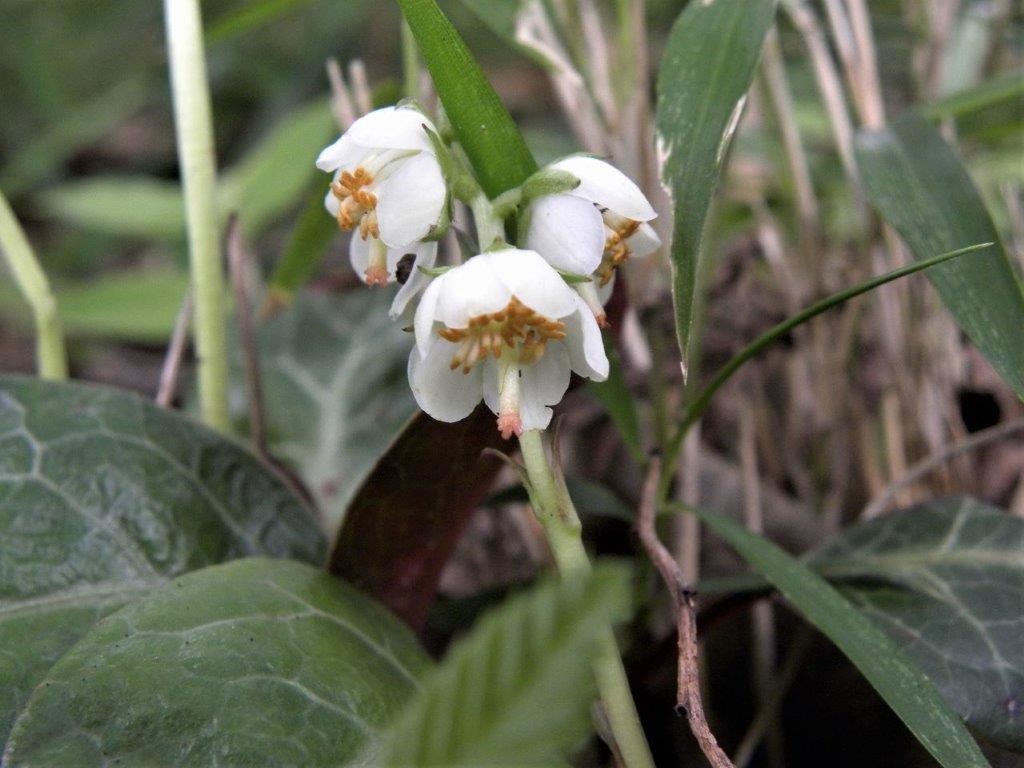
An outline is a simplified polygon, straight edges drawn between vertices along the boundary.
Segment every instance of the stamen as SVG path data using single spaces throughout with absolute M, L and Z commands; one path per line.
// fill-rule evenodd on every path
M 595 273 L 602 287 L 610 281 L 616 269 L 626 262 L 630 257 L 632 252 L 626 241 L 639 229 L 641 222 L 624 218 L 605 210 L 603 217 L 608 233 L 601 263 Z
M 337 219 L 339 227 L 347 232 L 354 229 L 358 224 L 361 236 L 365 239 L 370 235 L 375 237 L 379 236 L 374 210 L 378 199 L 368 188 L 374 181 L 374 177 L 367 170 L 360 166 L 353 172 L 343 171 L 331 185 L 331 192 L 339 201 Z M 367 214 L 371 214 L 372 218 L 367 219 Z
M 566 337 L 565 323 L 550 319 L 522 304 L 517 298 L 513 297 L 504 309 L 470 318 L 467 328 L 455 328 L 443 327 L 437 330 L 440 337 L 459 346 L 450 363 L 451 371 L 460 368 L 468 374 L 477 363 L 491 356 L 496 360 L 501 359 L 506 352 L 513 353 L 510 359 L 525 364 L 536 362 L 543 354 L 549 341 L 561 341 Z

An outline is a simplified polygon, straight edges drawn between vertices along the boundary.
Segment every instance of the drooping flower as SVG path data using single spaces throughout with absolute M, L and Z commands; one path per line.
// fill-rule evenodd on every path
M 321 170 L 335 173 L 325 201 L 326 209 L 336 218 L 341 229 L 354 232 L 350 256 L 361 277 L 369 285 L 382 285 L 395 279 L 394 265 L 387 256 L 391 251 L 412 252 L 419 243 L 435 235 L 444 218 L 447 202 L 447 190 L 441 168 L 427 132 L 435 130 L 428 118 L 411 106 L 380 108 L 356 120 L 338 140 L 321 152 L 316 164 Z
M 538 252 L 557 269 L 576 274 L 591 276 L 598 285 L 580 284 L 580 289 L 597 316 L 603 320 L 599 293 L 607 294 L 611 292 L 593 290 L 608 287 L 616 269 L 633 256 L 647 255 L 659 247 L 661 241 L 649 223 L 657 214 L 639 188 L 623 173 L 604 161 L 589 156 L 571 156 L 551 164 L 548 169 L 568 172 L 579 179 L 580 185 L 569 191 L 539 197 L 530 204 L 526 246 Z
M 408 373 L 413 392 L 420 407 L 437 420 L 452 422 L 465 418 L 482 398 L 497 417 L 498 428 L 505 438 L 548 426 L 552 415 L 551 407 L 559 402 L 568 387 L 571 371 L 598 381 L 607 378 L 608 365 L 599 328 L 585 302 L 540 255 L 532 251 L 508 248 L 478 255 L 433 280 L 425 291 L 415 314 L 416 347 L 411 351 Z
M 350 262 L 357 274 L 364 275 L 370 270 L 370 265 L 374 263 L 383 265 L 387 272 L 386 282 L 396 281 L 401 285 L 388 312 L 393 319 L 401 316 L 414 296 L 426 287 L 430 280 L 419 268 L 432 268 L 436 263 L 438 248 L 438 242 L 421 242 L 402 248 L 389 248 L 382 240 L 372 237 L 365 239 L 354 235 L 350 242 Z

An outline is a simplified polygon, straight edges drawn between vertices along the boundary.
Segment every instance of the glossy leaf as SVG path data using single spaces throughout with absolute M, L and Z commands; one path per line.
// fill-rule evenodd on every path
M 50 670 L 15 726 L 8 745 L 5 766 L 73 765 L 79 768 L 114 765 L 370 765 L 382 731 L 417 689 L 417 678 L 428 664 L 414 637 L 390 615 L 355 590 L 312 567 L 291 561 L 251 558 L 208 568 L 182 577 L 100 622 Z
M 1019 397 L 1024 398 L 1024 292 L 999 242 L 999 237 L 976 189 L 956 154 L 943 140 L 935 127 L 912 111 L 894 122 L 889 129 L 860 133 L 857 138 L 857 157 L 866 190 L 877 210 L 905 239 L 917 259 L 980 242 L 995 242 L 998 246 L 968 259 L 954 261 L 928 271 L 929 276 L 955 320 Z
M 453 424 L 438 422 L 419 412 L 379 460 L 352 499 L 330 557 L 329 570 L 365 590 L 417 629 L 424 623 L 442 571 L 472 513 L 485 498 L 502 464 L 498 458 L 482 454 L 486 448 L 509 450 L 509 444 L 500 438 L 492 413 L 481 404 L 469 417 Z
M 314 497 L 330 531 L 334 531 L 342 521 L 345 511 L 376 461 L 416 410 L 405 372 L 412 339 L 387 314 L 394 289 L 349 291 L 340 296 L 301 295 L 291 306 L 262 325 L 258 335 L 269 448 L 294 468 Z
M 516 125 L 462 39 L 434 0 L 398 0 L 432 78 L 456 137 L 463 148 L 485 193 L 492 198 L 520 184 L 537 169 L 537 165 Z
M 895 643 L 823 578 L 765 538 L 751 533 L 731 519 L 700 509 L 697 514 L 753 567 L 768 579 L 808 620 L 834 643 L 860 671 L 927 750 L 946 768 L 971 768 L 989 766 L 975 742 L 932 683 Z
M 885 628 L 906 654 L 921 667 L 967 724 L 995 744 L 1024 753 L 1024 572 L 1024 520 L 969 498 L 933 501 L 854 526 L 815 552 L 810 563 L 820 566 L 829 578 L 842 578 L 841 589 L 861 610 Z
M 323 537 L 311 514 L 272 472 L 239 446 L 177 414 L 160 409 L 129 393 L 91 386 L 6 377 L 0 383 L 0 577 L 0 742 L 32 689 L 49 668 L 97 619 L 185 571 L 248 555 L 263 554 L 321 563 L 325 549 Z
M 672 267 L 677 337 L 684 362 L 688 362 L 691 350 L 691 332 L 695 322 L 698 266 L 706 220 L 732 135 L 735 131 L 766 35 L 774 18 L 776 0 L 717 0 L 689 3 L 674 24 L 667 43 L 658 78 L 656 123 L 659 151 L 663 159 L 662 178 L 673 199 L 674 230 L 670 254 Z
M 626 569 L 601 565 L 591 576 L 543 585 L 510 600 L 480 620 L 470 635 L 460 641 L 438 668 L 424 680 L 423 688 L 389 735 L 381 764 L 387 766 L 548 766 L 562 764 L 577 741 L 587 733 L 593 688 L 590 665 L 596 641 L 611 623 L 628 617 L 631 589 Z

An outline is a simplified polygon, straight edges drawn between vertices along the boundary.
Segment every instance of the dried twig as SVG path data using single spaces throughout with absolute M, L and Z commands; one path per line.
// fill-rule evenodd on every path
M 261 375 L 247 279 L 247 270 L 251 261 L 245 245 L 237 216 L 232 216 L 228 226 L 227 246 L 230 275 L 236 301 L 236 311 L 240 340 L 244 358 L 245 378 L 249 411 L 249 427 L 250 437 L 255 450 L 260 456 L 267 457 L 267 451 Z
M 949 446 L 943 450 L 931 455 L 914 465 L 888 487 L 885 492 L 869 504 L 860 515 L 866 519 L 877 516 L 889 507 L 902 490 L 912 485 L 953 458 L 1005 438 L 1017 432 L 1024 432 L 1024 417 L 994 426 L 976 433 L 970 438 Z
M 188 338 L 188 333 L 193 309 L 192 304 L 192 291 L 189 287 L 183 298 L 168 345 L 160 375 L 156 401 L 157 405 L 164 408 L 171 408 L 177 391 L 177 385 L 180 368 Z
M 681 570 L 671 554 L 658 538 L 655 528 L 655 514 L 662 463 L 660 457 L 652 457 L 644 484 L 639 512 L 639 536 L 648 555 L 662 577 L 669 591 L 676 612 L 678 640 L 677 708 L 685 711 L 692 731 L 701 749 L 714 768 L 733 768 L 733 764 L 718 744 L 708 725 L 703 709 L 700 688 L 696 620 L 696 593 L 685 583 Z
M 327 59 L 326 68 L 331 89 L 331 106 L 335 119 L 341 130 L 345 130 L 356 120 L 356 110 L 353 102 L 353 98 L 345 82 L 340 65 L 334 57 Z

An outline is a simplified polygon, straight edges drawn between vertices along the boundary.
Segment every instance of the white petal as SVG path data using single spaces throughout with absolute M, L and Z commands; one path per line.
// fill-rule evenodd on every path
M 419 267 L 433 267 L 436 261 L 438 246 L 436 242 L 422 244 L 415 250 L 416 258 L 409 276 L 396 295 L 389 312 L 392 318 L 396 318 L 402 315 L 410 301 L 429 284 L 431 278 L 420 271 Z M 393 274 L 395 270 L 391 266 L 389 257 L 389 269 Z M 404 253 L 398 250 L 399 260 Z
M 346 133 L 321 152 L 316 161 L 316 165 L 320 170 L 328 172 L 335 171 L 341 168 L 355 167 L 367 153 L 367 149 L 354 143 L 350 135 Z
M 381 239 L 392 247 L 403 247 L 421 240 L 438 224 L 446 201 L 447 190 L 438 161 L 432 154 L 421 153 L 401 162 L 399 167 L 376 190 L 378 201 L 376 210 Z
M 356 145 L 371 148 L 417 150 L 433 153 L 433 147 L 423 127 L 425 125 L 433 129 L 433 125 L 427 117 L 414 108 L 385 107 L 369 113 L 355 121 L 346 133 Z
M 337 217 L 340 206 L 340 200 L 336 197 L 331 189 L 328 189 L 325 196 L 324 203 L 326 209 L 332 216 Z M 334 177 L 336 181 L 341 172 L 335 172 Z
M 656 217 L 656 213 L 636 184 L 620 171 L 609 164 L 596 158 L 583 156 L 572 156 L 559 161 L 550 166 L 556 169 L 566 171 L 581 179 L 580 185 L 568 193 L 597 203 L 629 219 L 640 221 L 648 221 Z
M 602 306 L 607 304 L 612 295 L 614 289 L 617 271 L 616 269 L 612 274 L 608 282 L 603 286 L 599 284 L 597 286 L 597 295 Z
M 350 238 L 349 252 L 350 262 L 353 269 L 359 278 L 365 282 L 365 272 L 369 264 L 370 254 L 370 245 L 369 240 L 364 240 L 356 231 Z
M 535 251 L 510 248 L 483 254 L 478 258 L 485 259 L 490 268 L 508 291 L 528 307 L 549 318 L 558 319 L 570 314 L 575 308 L 575 293 L 555 270 Z
M 482 377 L 483 399 L 488 408 L 496 415 L 500 412 L 500 368 L 497 362 L 493 358 L 489 357 L 482 364 L 483 370 Z
M 471 257 L 467 262 L 451 270 L 440 277 L 435 282 L 444 281 L 440 291 L 435 314 L 436 318 L 450 328 L 467 328 L 471 318 L 500 311 L 507 306 L 513 294 L 493 271 L 485 255 Z
M 422 358 L 415 349 L 410 352 L 408 373 L 412 391 L 419 407 L 432 417 L 440 421 L 451 422 L 457 421 L 469 415 L 482 397 L 482 366 L 476 366 L 468 373 L 463 373 L 461 369 L 451 370 L 449 364 L 457 349 L 457 345 L 436 337 L 426 356 Z
M 570 363 L 569 354 L 562 342 L 549 343 L 543 356 L 535 363 L 522 369 L 520 387 L 520 416 L 524 430 L 547 428 L 553 413 L 550 407 L 560 402 L 568 387 L 570 378 Z
M 574 292 L 579 310 L 566 319 L 566 342 L 571 360 L 572 369 L 580 375 L 596 381 L 603 381 L 608 377 L 609 365 L 601 333 L 593 314 L 584 301 Z
M 654 229 L 648 223 L 642 223 L 635 233 L 627 239 L 627 243 L 632 252 L 632 255 L 636 257 L 642 257 L 654 252 L 660 247 L 661 241 Z
M 427 287 L 417 308 L 414 320 L 414 332 L 417 350 L 421 356 L 425 356 L 434 337 L 433 331 L 439 297 L 447 275 L 441 275 L 433 280 Z
M 605 230 L 601 214 L 592 202 L 567 194 L 556 194 L 539 198 L 531 205 L 529 226 L 526 238 L 526 247 L 539 253 L 555 268 L 582 275 L 589 275 L 597 269 L 601 261 L 605 242 Z

